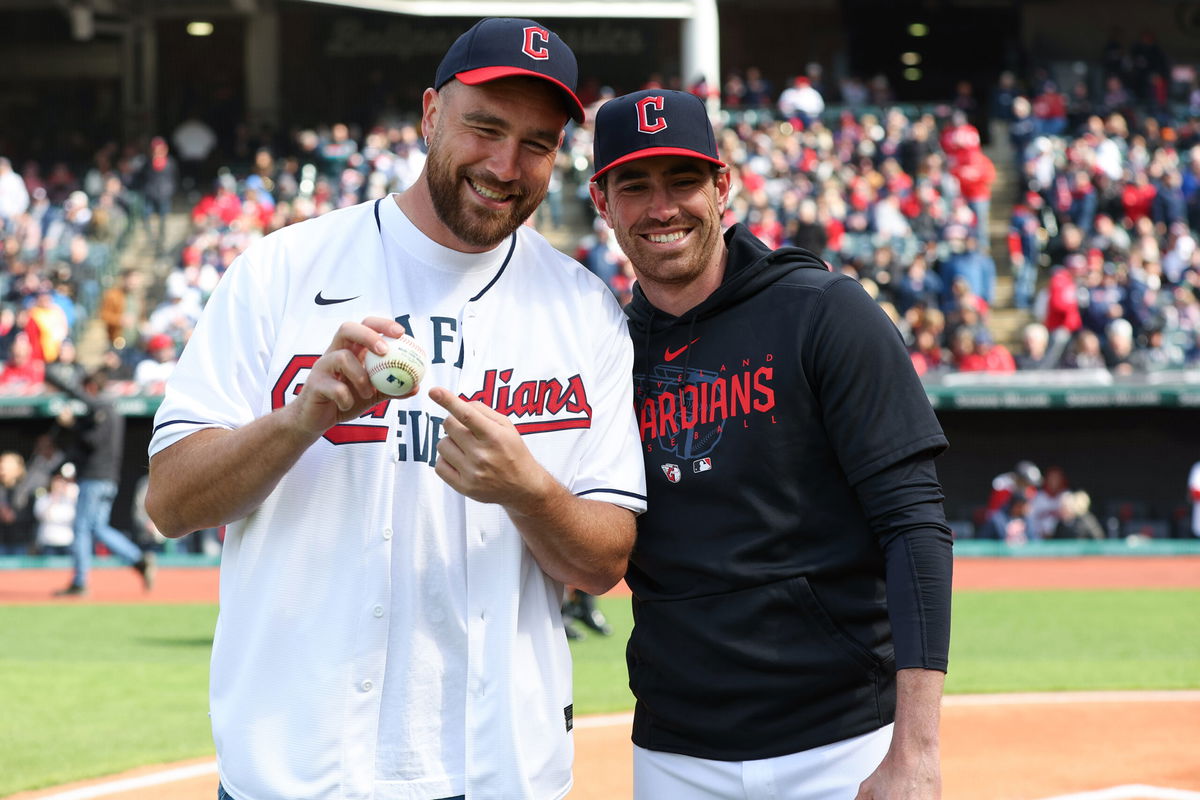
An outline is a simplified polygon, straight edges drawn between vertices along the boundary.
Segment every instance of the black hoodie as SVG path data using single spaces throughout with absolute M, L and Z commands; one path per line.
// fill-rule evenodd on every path
M 811 253 L 794 247 L 771 251 L 739 224 L 724 235 L 729 252 L 723 283 L 709 298 L 679 318 L 654 309 L 639 288 L 627 310 L 635 352 L 634 389 L 646 464 L 648 499 L 626 580 L 634 592 L 635 627 L 627 652 L 631 688 L 637 698 L 633 740 L 641 747 L 721 760 L 750 760 L 788 754 L 867 733 L 894 720 L 896 668 L 945 669 L 949 635 L 950 542 L 932 459 L 947 443 L 895 327 L 856 280 L 832 273 Z

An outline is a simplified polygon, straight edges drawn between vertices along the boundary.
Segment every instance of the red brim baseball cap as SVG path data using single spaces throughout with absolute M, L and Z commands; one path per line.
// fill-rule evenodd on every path
M 601 106 L 596 117 L 594 139 L 594 157 L 596 170 L 590 180 L 594 181 L 614 167 L 639 159 L 661 156 L 680 156 L 702 159 L 723 168 L 725 164 L 719 157 L 713 128 L 704 101 L 690 93 L 657 89 L 636 92 L 613 99 Z
M 555 33 L 532 20 L 512 18 L 488 18 L 480 21 L 456 40 L 446 53 L 436 72 L 434 88 L 439 89 L 450 80 L 455 78 L 468 85 L 478 85 L 509 77 L 532 77 L 547 80 L 560 91 L 570 117 L 579 124 L 584 120 L 584 108 L 575 93 L 578 76 L 577 62 L 572 51 Z

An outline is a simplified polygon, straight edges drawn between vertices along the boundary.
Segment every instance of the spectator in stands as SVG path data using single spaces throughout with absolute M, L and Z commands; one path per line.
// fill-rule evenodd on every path
M 1164 330 L 1157 324 L 1147 328 L 1144 333 L 1145 339 L 1145 345 L 1137 349 L 1130 357 L 1130 361 L 1136 370 L 1143 372 L 1153 372 L 1165 369 L 1182 367 L 1185 362 L 1185 356 L 1181 347 L 1167 340 Z
M 1082 328 L 1082 318 L 1079 306 L 1079 300 L 1075 277 L 1076 273 L 1082 275 L 1086 267 L 1086 259 L 1081 255 L 1073 255 L 1068 258 L 1069 265 L 1057 267 L 1052 271 L 1045 293 L 1045 310 L 1042 322 L 1056 339 L 1068 338 Z
M 1051 369 L 1057 366 L 1058 355 L 1049 349 L 1050 335 L 1046 327 L 1040 323 L 1033 322 L 1026 325 L 1022 330 L 1022 341 L 1025 352 L 1015 355 L 1014 359 L 1017 370 L 1038 370 Z
M 988 514 L 1004 506 L 1015 496 L 1023 497 L 1026 501 L 1032 500 L 1042 482 L 1042 472 L 1031 460 L 1020 460 L 1012 470 L 998 475 L 993 479 L 990 493 L 986 508 Z
M 18 217 L 26 211 L 30 204 L 30 196 L 23 178 L 13 170 L 10 159 L 0 156 L 0 235 L 14 227 Z
M 744 87 L 741 99 L 741 107 L 751 109 L 755 108 L 762 109 L 771 108 L 774 104 L 775 94 L 770 82 L 763 76 L 761 70 L 755 66 L 751 66 L 746 69 Z
M 68 555 L 74 538 L 74 524 L 79 488 L 74 479 L 75 466 L 68 462 L 51 477 L 48 490 L 38 494 L 34 502 L 33 512 L 37 521 L 36 550 L 39 554 L 52 555 Z
M 898 312 L 903 315 L 913 306 L 919 304 L 929 307 L 936 307 L 943 292 L 943 284 L 941 278 L 927 267 L 927 260 L 923 254 L 917 254 L 896 283 L 893 290 L 894 303 Z
M 1128 257 L 1131 246 L 1131 240 L 1128 232 L 1122 227 L 1118 226 L 1110 215 L 1101 212 L 1094 217 L 1094 231 L 1091 237 L 1087 242 L 1087 248 L 1100 250 L 1106 261 L 1113 261 L 1122 260 Z
M 1106 366 L 1113 373 L 1119 375 L 1129 375 L 1135 373 L 1135 363 L 1132 359 L 1134 348 L 1134 337 L 1132 325 L 1126 320 L 1122 318 L 1112 319 L 1106 328 L 1103 352 Z
M 1057 136 L 1063 134 L 1067 128 L 1067 101 L 1053 81 L 1046 81 L 1032 102 L 1035 131 L 1040 136 Z
M 148 355 L 135 366 L 134 379 L 141 393 L 149 395 L 162 395 L 165 384 L 177 362 L 175 341 L 166 333 L 158 333 L 149 338 L 146 348 Z
M 976 533 L 976 538 L 1001 541 L 1010 546 L 1020 546 L 1026 544 L 1030 538 L 1028 519 L 1029 501 L 1025 496 L 1017 495 L 1012 497 L 1000 507 L 988 513 L 983 524 Z
M 0 452 L 0 555 L 22 555 L 31 552 L 35 541 L 34 488 L 27 474 L 23 457 L 15 451 Z
M 85 367 L 78 362 L 78 352 L 73 340 L 69 338 L 62 341 L 60 346 L 57 359 L 53 362 L 46 364 L 46 371 L 55 373 L 57 383 L 67 382 L 77 386 L 82 386 L 87 371 Z
M 356 141 L 351 137 L 348 124 L 338 122 L 331 126 L 328 136 L 321 141 L 318 151 L 320 160 L 319 166 L 323 175 L 332 179 L 340 179 L 344 170 L 357 164 L 358 146 Z
M 151 336 L 161 333 L 166 334 L 176 341 L 185 341 L 199 319 L 202 310 L 200 293 L 187 285 L 187 281 L 181 275 L 177 278 L 171 277 L 166 284 L 164 301 L 151 313 L 145 327 L 145 332 Z
M 137 342 L 146 317 L 146 302 L 143 273 L 137 268 L 128 268 L 122 272 L 119 284 L 105 291 L 102 296 L 99 316 L 105 325 L 110 344 L 119 350 Z
M 34 357 L 33 350 L 28 334 L 21 330 L 13 339 L 9 358 L 0 371 L 0 393 L 7 395 L 32 395 L 42 392 L 45 373 L 45 365 L 43 361 Z
M 1051 465 L 1044 471 L 1042 484 L 1030 502 L 1028 514 L 1030 539 L 1045 539 L 1054 537 L 1056 527 L 1063 516 L 1061 510 L 1069 489 L 1064 470 L 1060 466 Z
M 1027 309 L 1031 306 L 1036 289 L 1045 231 L 1040 215 L 1045 203 L 1037 192 L 1027 192 L 1023 200 L 1014 204 L 1009 228 L 1008 243 L 1009 259 L 1013 269 L 1014 285 L 1014 306 L 1019 309 Z
M 42 361 L 49 363 L 57 360 L 61 344 L 70 334 L 71 326 L 66 314 L 61 306 L 55 303 L 51 287 L 44 283 L 37 293 L 32 306 L 29 310 L 29 324 L 27 328 L 35 353 L 39 354 Z
M 7 362 L 10 356 L 13 341 L 18 334 L 23 332 L 24 325 L 17 322 L 17 312 L 11 304 L 0 305 L 0 363 Z
M 914 341 L 910 351 L 911 359 L 918 376 L 932 375 L 947 371 L 951 367 L 950 356 L 944 353 L 939 343 L 939 330 L 933 326 L 924 326 L 914 330 L 913 337 Z M 934 309 L 928 313 L 941 313 Z
M 1060 518 L 1050 538 L 1099 541 L 1105 539 L 1105 531 L 1095 516 L 1090 510 L 1091 501 L 1089 495 L 1083 491 L 1067 491 L 1063 493 L 1059 510 Z
M 66 460 L 65 453 L 57 447 L 51 434 L 47 432 L 39 435 L 35 440 L 32 452 L 26 462 L 26 469 L 35 490 L 42 491 L 49 487 L 51 477 L 62 467 Z
M 1099 338 L 1092 330 L 1082 329 L 1075 334 L 1069 345 L 1062 361 L 1062 367 L 1074 369 L 1104 369 L 1106 365 L 1101 343 Z
M 821 116 L 825 108 L 825 103 L 821 94 L 812 84 L 811 80 L 806 76 L 799 76 L 794 78 L 792 84 L 781 93 L 778 102 L 778 110 L 783 119 L 799 121 L 805 128 Z
M 616 279 L 621 273 L 622 262 L 627 260 L 616 241 L 611 230 L 598 216 L 593 222 L 594 239 L 585 246 L 580 259 L 586 268 L 602 280 L 616 294 Z
M 87 406 L 87 414 L 77 418 L 70 404 L 64 404 L 57 420 L 57 430 L 63 449 L 77 466 L 79 491 L 72 548 L 74 574 L 71 583 L 55 594 L 62 596 L 82 596 L 87 594 L 94 539 L 98 539 L 114 555 L 130 564 L 139 573 L 147 591 L 153 587 L 156 571 L 156 558 L 152 551 L 144 551 L 110 523 L 112 504 L 117 495 L 124 451 L 125 419 L 104 394 L 109 375 L 102 367 L 90 373 L 82 388 L 58 383 L 54 386 Z
M 989 240 L 989 219 L 992 187 L 996 179 L 996 171 L 993 163 L 979 146 L 961 150 L 951 164 L 951 173 L 958 180 L 961 194 L 974 214 L 974 230 L 979 249 L 987 253 Z
M 1029 153 L 1037 134 L 1035 122 L 1032 115 L 1032 106 L 1029 100 L 1023 96 L 1018 96 L 1013 100 L 1012 109 L 1012 118 L 1008 126 L 1009 141 L 1014 155 L 1014 165 L 1019 171 L 1023 170 L 1027 153 Z
M 161 254 L 164 248 L 167 216 L 171 213 L 173 200 L 179 184 L 179 172 L 175 159 L 170 153 L 169 146 L 164 138 L 156 136 L 150 142 L 148 154 L 143 163 L 137 179 L 145 205 L 145 214 L 146 228 L 155 246 L 156 254 Z M 152 233 L 151 218 L 156 223 L 157 231 Z
M 951 254 L 941 265 L 939 270 L 943 285 L 943 310 L 949 310 L 955 302 L 953 289 L 956 279 L 960 278 L 964 279 L 971 292 L 980 298 L 990 307 L 993 299 L 996 276 L 995 263 L 990 256 L 980 250 L 977 238 L 968 232 L 961 226 L 950 226 L 947 232 Z

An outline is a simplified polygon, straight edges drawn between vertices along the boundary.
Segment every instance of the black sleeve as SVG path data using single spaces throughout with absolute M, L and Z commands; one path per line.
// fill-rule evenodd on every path
M 847 479 L 853 485 L 919 452 L 939 453 L 948 444 L 896 327 L 856 280 L 842 276 L 828 283 L 810 323 L 801 354 L 804 369 L 820 402 L 823 425 Z
M 872 528 L 878 536 L 885 556 L 887 602 L 894 640 L 897 669 L 920 668 L 947 670 L 950 629 L 952 576 L 952 535 L 945 519 L 942 493 L 930 452 L 914 455 L 863 480 L 855 488 Z

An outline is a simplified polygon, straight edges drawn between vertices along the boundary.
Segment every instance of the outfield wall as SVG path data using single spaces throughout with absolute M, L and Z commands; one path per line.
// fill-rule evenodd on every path
M 1183 534 L 1188 512 L 1186 482 L 1190 466 L 1200 459 L 1200 372 L 1175 373 L 1172 380 L 1113 381 L 1110 377 L 1094 376 L 1090 385 L 1078 382 L 1065 386 L 1062 371 L 1046 375 L 1039 386 L 1037 377 L 1024 376 L 1023 382 L 989 376 L 949 376 L 944 382 L 926 382 L 927 393 L 951 443 L 950 449 L 938 460 L 938 471 L 946 492 L 948 517 L 968 521 L 987 500 L 992 479 L 1025 458 L 1044 468 L 1055 463 L 1063 467 L 1073 487 L 1085 490 L 1092 496 L 1093 510 L 1103 523 L 1118 503 L 1131 502 L 1134 519 L 1153 520 L 1155 535 Z M 134 396 L 119 399 L 116 406 L 128 419 L 124 473 L 112 518 L 119 527 L 128 527 L 135 483 L 146 471 L 146 451 L 158 398 Z M 53 395 L 30 398 L 0 398 L 0 449 L 29 453 L 38 434 L 50 428 L 65 398 Z

